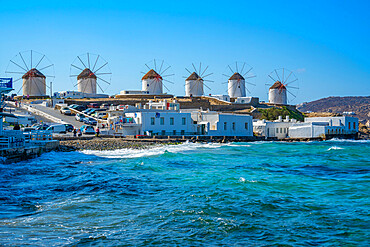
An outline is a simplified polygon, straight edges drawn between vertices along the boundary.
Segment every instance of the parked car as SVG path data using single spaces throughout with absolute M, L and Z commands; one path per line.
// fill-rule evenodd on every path
M 89 108 L 85 113 L 84 111 L 85 114 L 90 115 L 90 114 L 95 112 L 95 109 Z
M 74 109 L 78 111 L 82 111 L 86 109 L 86 107 L 82 105 L 79 105 L 74 108 Z
M 37 124 L 35 127 L 36 130 L 46 130 L 49 126 L 50 125 L 44 124 Z
M 95 116 L 97 117 L 95 118 L 102 119 L 107 119 L 108 117 L 108 113 L 106 112 L 97 112 Z
M 80 113 L 78 113 L 75 115 L 75 119 L 78 121 L 82 122 L 85 117 L 86 116 Z
M 94 125 L 98 124 L 96 123 L 98 122 L 94 119 L 89 117 L 87 117 L 83 119 L 83 122 L 87 124 Z
M 88 125 L 83 125 L 80 129 L 83 134 L 95 134 L 95 131 L 93 127 Z
M 60 113 L 67 115 L 71 115 L 71 110 L 67 107 L 62 107 L 60 111 Z
M 34 127 L 25 127 L 21 129 L 23 132 L 30 132 L 36 130 L 36 128 Z
M 95 103 L 91 103 L 86 106 L 89 108 L 99 108 L 99 104 Z
M 105 110 L 109 109 L 109 104 L 105 103 L 103 103 L 100 107 L 101 109 L 105 109 Z
M 53 132 L 51 133 L 61 133 L 65 134 L 67 131 L 65 124 L 59 124 L 55 125 L 52 125 L 45 130 L 49 130 Z
M 71 132 L 73 131 L 74 127 L 72 124 L 65 124 L 66 128 L 66 131 Z
M 67 107 L 70 108 L 75 109 L 73 108 L 79 105 L 73 104 L 72 104 Z

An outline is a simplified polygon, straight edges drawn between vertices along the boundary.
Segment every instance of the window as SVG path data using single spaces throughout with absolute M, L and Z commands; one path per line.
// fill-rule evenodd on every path
M 276 133 L 279 133 L 279 129 L 277 127 L 276 129 Z
M 155 125 L 155 118 L 153 117 L 151 117 L 151 125 Z
M 248 123 L 246 121 L 245 125 L 245 129 L 248 129 Z
M 233 122 L 232 125 L 232 130 L 236 131 L 235 130 L 235 122 Z
M 227 122 L 224 122 L 224 130 L 227 130 Z
M 356 129 L 356 122 L 353 122 L 353 129 Z
M 280 128 L 280 133 L 282 133 L 282 128 Z
M 176 135 L 176 130 L 173 130 L 173 135 Z
M 185 135 L 185 130 L 181 130 L 181 135 Z
M 162 130 L 162 135 L 165 135 L 166 131 L 164 130 Z
M 186 118 L 182 118 L 182 125 L 186 125 Z
M 348 125 L 348 129 L 351 129 L 351 123 L 349 121 Z
M 164 125 L 164 117 L 161 117 L 160 120 L 160 125 Z
M 170 119 L 170 125 L 174 125 L 174 118 L 172 116 Z
M 287 129 L 285 128 L 284 128 L 284 132 L 285 134 Z

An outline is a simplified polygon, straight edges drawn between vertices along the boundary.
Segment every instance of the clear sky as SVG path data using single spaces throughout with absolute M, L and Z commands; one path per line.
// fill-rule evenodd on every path
M 107 89 L 107 93 L 114 94 L 126 89 L 141 89 L 141 71 L 145 70 L 144 64 L 153 59 L 163 59 L 172 66 L 174 85 L 166 84 L 172 94 L 184 95 L 184 76 L 188 75 L 184 67 L 190 68 L 193 62 L 209 65 L 209 71 L 215 74 L 209 77 L 213 81 L 207 84 L 212 90 L 205 89 L 206 93 L 219 94 L 226 94 L 227 87 L 223 73 L 227 65 L 237 61 L 244 61 L 251 65 L 256 76 L 256 86 L 251 89 L 252 95 L 267 100 L 265 83 L 269 82 L 268 75 L 272 70 L 283 67 L 294 71 L 299 80 L 300 90 L 294 104 L 330 96 L 370 96 L 370 1 L 183 1 L 47 1 L 0 1 L 0 28 L 2 36 L 0 40 L 0 77 L 4 77 L 10 60 L 20 51 L 33 50 L 43 53 L 55 64 L 55 78 L 52 83 L 54 91 L 73 90 L 73 84 L 70 79 L 70 65 L 78 55 L 88 52 L 98 54 L 108 61 L 112 74 L 111 86 Z

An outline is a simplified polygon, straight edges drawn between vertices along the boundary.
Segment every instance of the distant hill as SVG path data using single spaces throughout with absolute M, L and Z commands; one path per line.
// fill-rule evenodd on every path
M 342 114 L 345 112 L 353 114 L 352 116 L 358 117 L 360 122 L 365 123 L 370 120 L 370 96 L 366 96 L 362 97 L 331 97 L 325 98 L 310 102 L 306 102 L 299 105 L 297 105 L 297 109 L 303 112 L 322 112 L 337 113 Z

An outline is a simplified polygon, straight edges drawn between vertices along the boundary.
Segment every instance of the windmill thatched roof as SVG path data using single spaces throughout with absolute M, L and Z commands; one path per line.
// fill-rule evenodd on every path
M 185 80 L 202 80 L 203 82 L 203 79 L 195 72 L 194 72 Z
M 276 81 L 269 89 L 278 89 L 283 90 L 281 89 L 286 89 L 285 85 L 283 85 L 280 81 Z
M 29 79 L 31 77 L 37 77 L 46 78 L 45 75 L 43 75 L 40 71 L 35 68 L 33 68 L 30 70 L 21 77 L 24 79 Z
M 142 78 L 142 80 L 147 79 L 152 79 L 157 78 L 162 80 L 162 78 L 155 70 L 151 69 L 150 71 L 145 74 Z
M 80 79 L 92 78 L 97 79 L 96 75 L 88 68 L 85 68 L 77 77 L 78 81 Z
M 237 72 L 233 74 L 229 79 L 230 80 L 245 80 L 243 76 Z

